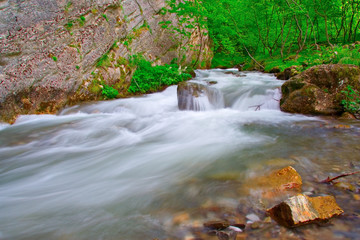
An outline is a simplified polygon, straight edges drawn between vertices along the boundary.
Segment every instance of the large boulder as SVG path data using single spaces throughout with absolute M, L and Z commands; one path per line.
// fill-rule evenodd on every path
M 282 89 L 282 98 L 280 102 L 280 107 L 282 111 L 293 113 L 308 114 L 330 115 L 339 114 L 343 111 L 341 104 L 342 94 L 341 92 L 350 84 L 355 90 L 360 90 L 360 68 L 353 65 L 345 65 L 335 64 L 333 65 L 321 65 L 313 67 L 292 78 L 283 84 Z
M 302 225 L 311 223 L 318 222 L 326 221 L 333 217 L 337 216 L 343 213 L 343 211 L 337 204 L 333 196 L 327 196 L 311 197 L 301 194 L 292 197 L 268 210 L 267 211 L 270 216 L 277 222 L 282 225 L 288 227 L 296 227 Z

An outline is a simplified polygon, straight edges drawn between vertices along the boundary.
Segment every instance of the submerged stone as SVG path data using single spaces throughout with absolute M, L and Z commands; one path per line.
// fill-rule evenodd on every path
M 344 182 L 336 182 L 338 183 L 334 183 L 333 185 L 338 188 L 354 192 L 356 191 L 356 187 L 350 183 Z
M 251 180 L 247 185 L 251 190 L 249 191 L 256 191 L 254 192 L 261 191 L 262 197 L 267 198 L 271 198 L 276 197 L 288 191 L 293 191 L 297 192 L 301 190 L 302 182 L 301 176 L 298 173 L 293 167 L 289 166 L 282 169 L 273 172 L 266 176 L 261 177 L 257 178 Z
M 331 218 L 339 215 L 343 213 L 343 211 L 337 204 L 334 197 L 332 196 L 309 197 L 300 193 L 299 195 L 292 197 L 270 209 L 266 210 L 271 217 L 273 219 L 281 225 L 288 227 L 295 227 L 306 224 L 317 222 L 326 221 Z

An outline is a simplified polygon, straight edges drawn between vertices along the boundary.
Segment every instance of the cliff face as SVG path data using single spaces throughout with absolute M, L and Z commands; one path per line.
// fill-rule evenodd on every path
M 162 8 L 166 6 L 165 0 L 79 0 L 75 1 L 63 0 L 34 0 L 18 1 L 12 0 L 0 1 L 0 112 L 2 120 L 11 122 L 17 114 L 54 113 L 66 105 L 88 100 L 95 100 L 99 98 L 102 84 L 114 85 L 123 95 L 127 96 L 127 91 L 134 68 L 128 61 L 129 56 L 139 53 L 143 54 L 147 59 L 159 64 L 170 63 L 175 57 L 183 65 L 193 64 L 197 67 L 208 67 L 211 59 L 211 51 L 209 47 L 209 40 L 202 30 L 195 28 L 190 32 L 189 37 L 179 34 L 171 28 L 161 27 L 160 22 L 171 22 L 170 26 L 179 27 L 177 15 L 168 13 L 163 14 Z

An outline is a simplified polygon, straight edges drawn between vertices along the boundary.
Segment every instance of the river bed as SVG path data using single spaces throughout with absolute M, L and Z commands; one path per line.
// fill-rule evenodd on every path
M 179 239 L 195 236 L 194 228 L 225 213 L 246 224 L 248 214 L 255 214 L 264 223 L 258 228 L 246 228 L 244 238 L 249 239 L 279 238 L 288 239 L 360 239 L 359 196 L 356 192 L 318 183 L 327 177 L 360 170 L 360 125 L 358 121 L 346 121 L 284 113 L 279 110 L 280 90 L 283 81 L 276 80 L 273 75 L 254 72 L 239 73 L 236 69 L 220 70 L 197 70 L 197 77 L 192 81 L 208 85 L 219 90 L 223 101 L 220 105 L 204 104 L 202 111 L 179 111 L 175 86 L 168 87 L 165 91 L 134 98 L 83 104 L 65 109 L 57 115 L 32 115 L 19 117 L 14 125 L 0 125 L 0 239 Z M 333 220 L 325 226 L 313 225 L 289 230 L 267 220 L 264 210 L 276 201 L 261 199 L 257 192 L 250 189 L 247 183 L 250 179 L 290 165 L 303 177 L 303 192 L 315 195 L 332 194 L 346 213 Z M 353 184 L 358 190 L 360 184 L 358 175 L 342 179 Z

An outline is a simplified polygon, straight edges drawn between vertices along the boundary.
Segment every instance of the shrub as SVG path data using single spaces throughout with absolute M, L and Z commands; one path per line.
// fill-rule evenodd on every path
M 133 93 L 137 92 L 141 92 L 143 93 L 156 91 L 160 89 L 165 86 L 173 85 L 191 78 L 191 75 L 182 71 L 179 66 L 175 64 L 160 66 L 152 66 L 150 62 L 140 56 L 133 56 L 130 60 L 130 64 L 138 66 L 134 74 L 128 91 Z
M 116 98 L 118 94 L 119 94 L 117 90 L 110 86 L 106 85 L 105 84 L 102 91 L 102 95 L 106 97 L 107 99 L 111 99 Z
M 358 91 L 353 89 L 352 86 L 348 85 L 346 89 L 342 91 L 343 95 L 343 99 L 341 102 L 345 111 L 347 112 L 354 113 L 358 113 L 360 110 L 360 96 Z

